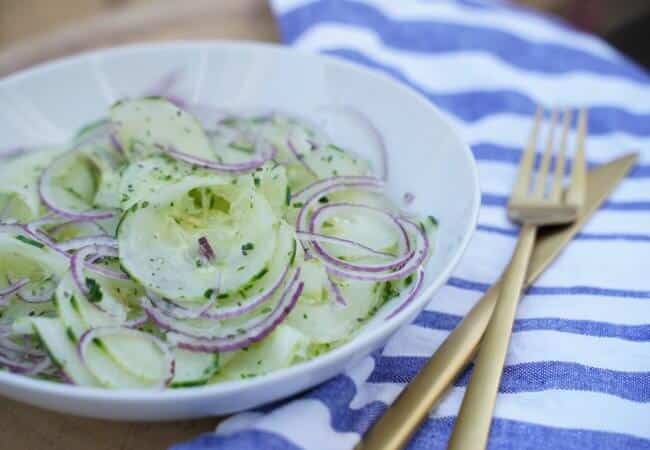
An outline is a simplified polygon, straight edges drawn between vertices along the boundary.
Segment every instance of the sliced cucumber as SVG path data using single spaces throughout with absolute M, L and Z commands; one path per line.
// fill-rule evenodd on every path
M 286 323 L 299 330 L 315 343 L 338 343 L 350 337 L 351 335 L 372 312 L 379 303 L 382 285 L 374 282 L 351 280 L 334 280 L 338 285 L 342 294 L 347 301 L 347 305 L 339 305 L 329 294 L 324 301 L 315 301 L 309 297 L 301 296 L 297 304 L 288 317 Z
M 121 208 L 126 211 L 135 204 L 144 201 L 158 203 L 173 202 L 176 197 L 184 194 L 194 188 L 209 185 L 225 185 L 233 182 L 233 177 L 198 168 L 194 168 L 182 162 L 160 156 L 143 160 L 131 164 L 123 173 L 120 186 Z M 244 188 L 252 186 L 252 180 L 238 180 L 240 187 Z M 248 181 L 246 184 L 241 181 Z
M 42 172 L 51 162 L 55 158 L 61 153 L 60 149 L 49 149 L 27 153 L 10 160 L 2 160 L 0 164 L 0 220 L 14 219 L 23 222 L 28 222 L 40 216 L 43 210 L 38 193 L 38 182 Z
M 221 292 L 235 291 L 262 270 L 268 263 L 275 245 L 276 228 L 279 224 L 265 198 L 255 190 L 251 178 L 250 185 L 235 184 L 204 177 L 190 177 L 163 189 L 156 196 L 135 205 L 126 212 L 118 229 L 120 260 L 124 268 L 140 283 L 163 296 L 184 301 L 206 302 L 205 293 L 210 289 L 214 290 L 220 277 Z M 199 253 L 198 238 L 206 238 L 217 256 L 214 261 L 204 261 Z
M 237 352 L 213 380 L 218 381 L 249 378 L 265 374 L 289 366 L 293 363 L 305 359 L 309 343 L 309 339 L 300 331 L 286 324 L 282 324 L 261 342 L 252 345 L 246 349 Z
M 70 290 L 61 282 L 56 292 L 57 301 L 58 317 L 68 337 L 75 342 L 78 342 L 82 335 L 89 327 L 87 323 L 82 317 L 80 312 L 79 301 L 84 301 L 82 296 L 75 294 L 76 290 Z
M 127 308 L 120 299 L 113 297 L 110 290 L 106 288 L 106 280 L 102 278 L 93 278 L 98 284 L 103 295 L 101 301 L 98 305 L 91 304 L 86 297 L 77 288 L 73 281 L 70 272 L 60 282 L 56 293 L 59 316 L 64 325 L 74 336 L 78 340 L 84 332 L 91 328 L 110 326 L 119 326 L 125 322 L 127 315 Z
M 271 265 L 266 267 L 259 274 L 241 287 L 238 292 L 232 293 L 225 298 L 220 298 L 216 306 L 206 313 L 216 313 L 235 306 L 244 304 L 249 296 L 257 295 L 266 289 L 270 289 L 281 277 L 283 272 L 293 258 L 294 265 L 299 265 L 302 261 L 302 255 L 294 255 L 294 247 L 295 239 L 293 231 L 287 224 L 283 224 L 280 229 L 279 236 L 272 260 L 275 262 Z M 247 322 L 271 311 L 283 292 L 283 286 L 280 286 L 268 300 L 250 312 L 234 318 L 219 321 L 201 318 L 197 319 L 175 319 L 171 317 L 163 317 L 169 326 L 186 334 L 208 338 L 218 336 L 224 336 L 238 333 Z M 292 272 L 288 272 L 285 282 L 290 278 Z
M 33 318 L 31 321 L 35 331 L 53 361 L 74 383 L 84 386 L 97 386 L 99 381 L 86 369 L 79 356 L 76 345 L 68 336 L 64 327 L 57 319 L 51 318 Z
M 120 172 L 126 161 L 122 154 L 111 147 L 111 142 L 107 138 L 92 143 L 85 146 L 81 149 L 82 153 L 86 155 L 95 167 L 97 174 L 97 186 L 93 201 L 94 205 L 101 208 L 116 208 L 120 207 L 120 183 L 121 177 Z
M 129 160 L 139 160 L 161 152 L 158 146 L 167 147 L 173 147 L 179 151 L 203 158 L 212 159 L 214 155 L 210 144 L 200 124 L 193 116 L 163 98 L 145 98 L 137 100 L 127 100 L 121 101 L 112 106 L 110 113 L 112 121 L 118 125 L 118 138 Z
M 167 368 L 165 366 L 165 360 L 161 356 L 160 350 L 148 339 L 143 339 L 142 336 L 134 333 L 123 333 L 103 337 L 100 339 L 106 352 L 113 360 L 122 369 L 146 383 L 159 383 L 164 379 Z
M 172 387 L 186 387 L 202 385 L 207 383 L 219 370 L 220 355 L 217 353 L 208 353 L 194 352 L 176 348 L 174 349 L 175 361 L 175 374 L 171 384 Z
M 89 157 L 80 151 L 74 150 L 61 155 L 52 162 L 44 173 L 39 182 L 40 193 L 52 203 L 65 210 L 73 212 L 85 212 L 92 208 L 98 187 L 99 175 L 98 169 Z
M 285 168 L 283 166 L 271 164 L 267 164 L 259 170 L 253 173 L 254 184 L 262 193 L 271 206 L 275 214 L 280 217 L 284 215 L 289 204 L 291 192 L 289 186 Z
M 68 268 L 68 261 L 66 257 L 34 240 L 24 233 L 4 232 L 0 232 L 0 290 L 8 283 L 8 279 L 17 279 L 28 278 L 36 285 L 53 280 L 58 280 Z
M 97 341 L 90 344 L 85 355 L 85 365 L 87 368 L 104 387 L 118 389 L 128 389 L 149 388 L 153 384 L 134 375 L 116 363 L 112 356 L 108 353 L 104 347 L 103 341 Z

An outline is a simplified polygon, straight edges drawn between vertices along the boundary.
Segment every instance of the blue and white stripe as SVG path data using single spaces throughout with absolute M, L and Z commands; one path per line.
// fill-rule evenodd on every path
M 639 165 L 554 264 L 528 291 L 519 308 L 496 409 L 489 448 L 502 450 L 611 449 L 650 449 L 650 277 L 645 263 L 650 255 L 650 77 L 600 40 L 576 31 L 564 23 L 501 2 L 484 0 L 271 0 L 285 42 L 305 49 L 342 57 L 385 72 L 422 93 L 446 113 L 471 146 L 479 165 L 483 195 L 478 231 L 455 275 L 435 296 L 425 310 L 389 342 L 381 353 L 368 358 L 352 369 L 297 399 L 231 417 L 216 432 L 173 447 L 177 450 L 222 449 L 348 449 L 391 402 L 501 272 L 514 245 L 517 231 L 507 220 L 503 211 L 536 103 L 590 108 L 589 162 L 592 167 L 632 149 L 642 152 Z M 456 383 L 413 440 L 410 449 L 445 449 L 471 368 Z

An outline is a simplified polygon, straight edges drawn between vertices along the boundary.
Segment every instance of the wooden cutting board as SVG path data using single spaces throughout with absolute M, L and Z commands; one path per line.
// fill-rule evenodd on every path
M 43 35 L 20 40 L 13 45 L 0 47 L 0 77 L 15 71 L 43 61 L 90 49 L 143 41 L 190 39 L 239 39 L 277 41 L 277 31 L 265 0 L 196 0 L 188 1 L 166 0 L 137 0 L 133 2 L 121 0 L 57 0 L 48 3 L 47 14 L 71 14 L 83 6 L 91 18 Z M 35 408 L 0 397 L 0 448 L 10 450 L 164 450 L 172 444 L 190 439 L 200 434 L 214 430 L 218 422 L 217 418 L 167 423 L 120 423 L 68 416 Z M 33 26 L 34 14 L 30 14 L 29 5 L 42 10 L 45 3 L 41 0 L 0 0 L 0 27 L 6 32 L 8 25 L 18 32 L 23 28 L 19 20 L 25 20 L 25 26 Z M 8 1 L 13 8 L 24 8 L 11 16 L 7 13 Z M 97 13 L 88 10 L 90 4 L 94 4 Z M 51 17 L 40 18 L 42 22 L 52 21 Z M 65 23 L 65 16 L 59 23 Z

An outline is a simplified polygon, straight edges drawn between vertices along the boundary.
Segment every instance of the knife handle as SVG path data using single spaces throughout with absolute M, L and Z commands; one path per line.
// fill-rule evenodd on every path
M 412 435 L 427 417 L 430 411 L 454 380 L 473 358 L 483 334 L 488 324 L 500 290 L 500 284 L 497 283 L 491 287 L 438 349 L 435 354 L 408 385 L 357 446 L 357 450 L 395 450 L 405 447 Z

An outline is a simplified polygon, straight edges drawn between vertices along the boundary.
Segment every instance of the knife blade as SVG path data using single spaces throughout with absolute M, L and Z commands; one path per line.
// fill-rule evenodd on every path
M 473 358 L 488 323 L 498 297 L 500 285 L 498 281 L 483 296 L 437 350 L 431 358 L 371 429 L 358 445 L 356 450 L 394 450 L 403 448 L 443 394 Z M 544 229 L 538 234 L 526 277 L 526 287 L 530 286 L 560 253 L 585 224 L 637 162 L 638 154 L 628 154 L 590 171 L 587 180 L 587 194 L 585 206 L 579 218 L 571 225 Z

